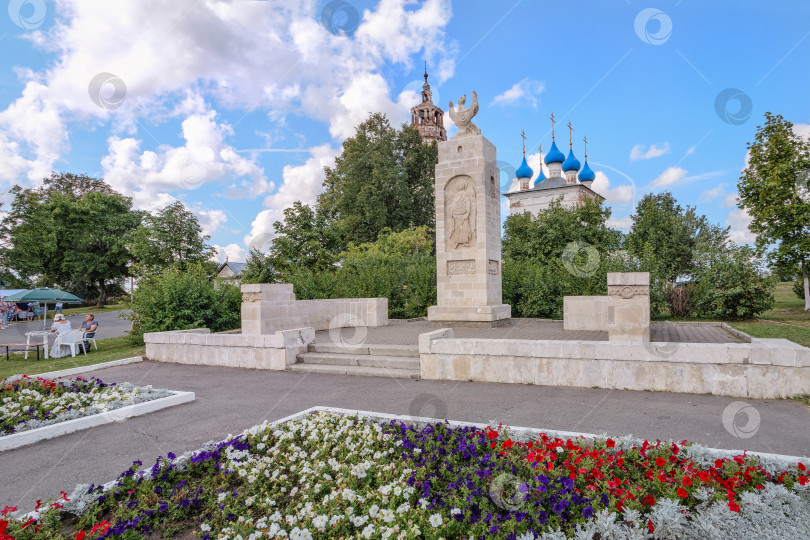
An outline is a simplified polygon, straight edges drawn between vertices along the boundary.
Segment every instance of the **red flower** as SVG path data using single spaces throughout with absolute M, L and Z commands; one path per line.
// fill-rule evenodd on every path
M 644 501 L 648 506 L 652 506 L 656 503 L 655 497 L 650 494 L 647 494 L 644 499 Z
M 798 465 L 799 470 L 805 471 L 807 468 L 803 463 L 799 462 Z
M 490 440 L 494 439 L 498 437 L 498 432 L 493 430 L 491 430 L 487 432 L 487 436 Z
M 24 529 L 37 522 L 36 521 L 36 520 L 32 518 L 31 518 L 20 528 Z
M 85 532 L 82 530 L 75 534 L 75 540 L 83 540 L 85 537 Z
M 685 476 L 682 482 L 684 486 L 691 486 L 692 484 L 691 478 L 687 476 Z
M 615 446 L 615 441 L 611 439 L 607 439 L 606 442 L 606 446 L 609 448 L 614 448 Z
M 717 459 L 714 464 L 716 469 L 717 468 L 719 469 L 723 468 L 723 464 L 724 464 L 723 460 L 719 459 Z
M 656 466 L 660 467 L 664 467 L 666 465 L 666 461 L 664 458 L 660 457 L 659 456 L 656 460 Z
M 497 443 L 494 441 L 490 443 L 490 447 L 494 449 L 496 447 Z
M 734 512 L 738 512 L 740 511 L 740 507 L 739 506 L 736 502 L 732 501 L 729 501 L 728 505 L 730 510 Z
M 807 476 L 799 476 L 798 480 L 799 484 L 803 486 L 807 484 L 810 480 Z
M 688 497 L 688 493 L 682 488 L 678 488 L 677 491 L 678 496 L 682 497 L 680 498 L 684 498 Z
M 3 510 L 1 512 L 0 510 L 0 515 L 5 515 L 9 513 L 15 512 L 17 511 L 17 507 L 15 507 L 5 506 Z
M 505 449 L 511 448 L 513 445 L 513 441 L 509 440 L 502 442 L 502 447 Z
M 650 532 L 650 533 L 654 533 L 654 531 L 655 529 L 651 520 L 648 520 L 648 524 L 647 525 Z

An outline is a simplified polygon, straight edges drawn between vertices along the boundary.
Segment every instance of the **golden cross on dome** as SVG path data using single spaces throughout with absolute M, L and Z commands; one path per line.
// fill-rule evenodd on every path
M 554 113 L 552 112 L 550 117 L 552 124 L 552 139 L 554 142 L 555 138 L 555 124 Z
M 540 144 L 538 145 L 539 157 L 540 169 L 540 173 L 542 173 L 543 160 L 542 151 L 542 145 Z
M 583 139 L 585 145 L 585 149 L 584 153 L 585 157 L 585 161 L 587 161 L 587 135 L 585 135 Z
M 521 133 L 521 136 L 523 140 L 523 157 L 525 157 L 525 142 L 526 138 L 525 131 L 524 129 Z
M 568 122 L 569 134 L 569 148 L 572 149 L 572 133 L 573 129 L 572 126 L 571 121 Z

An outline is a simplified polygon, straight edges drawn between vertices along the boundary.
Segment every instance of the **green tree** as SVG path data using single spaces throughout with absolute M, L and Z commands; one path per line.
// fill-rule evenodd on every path
M 274 227 L 276 235 L 271 245 L 269 262 L 278 274 L 282 275 L 282 281 L 287 281 L 290 275 L 298 271 L 305 270 L 318 271 L 333 267 L 338 249 L 338 236 L 336 231 L 324 215 L 317 213 L 309 206 L 297 201 L 292 206 L 284 210 L 284 220 L 275 222 Z
M 131 235 L 130 250 L 134 259 L 133 274 L 140 276 L 155 274 L 174 264 L 184 265 L 204 262 L 210 259 L 217 251 L 207 243 L 211 236 L 202 234 L 202 228 L 197 217 L 180 202 L 176 201 L 154 214 L 145 213 L 140 226 Z
M 765 116 L 765 125 L 757 127 L 753 143 L 748 144 L 748 164 L 741 176 L 738 184 L 740 207 L 748 212 L 753 219 L 748 228 L 757 235 L 757 245 L 762 248 L 775 244 L 771 252 L 771 260 L 778 268 L 794 270 L 803 280 L 805 310 L 810 310 L 810 211 L 810 190 L 807 181 L 810 171 L 810 142 L 793 132 L 793 124 L 782 117 L 768 112 Z
M 722 246 L 728 238 L 728 229 L 710 223 L 705 215 L 698 215 L 694 207 L 682 208 L 669 191 L 661 194 L 647 194 L 640 200 L 632 217 L 633 223 L 625 241 L 625 248 L 632 254 L 638 257 L 643 255 L 645 246 L 649 246 L 658 262 L 658 266 L 662 278 L 672 283 L 680 276 L 694 273 L 700 264 L 701 259 L 700 254 Z
M 620 248 L 621 236 L 620 232 L 607 226 L 607 221 L 610 217 L 612 211 L 596 199 L 587 199 L 584 204 L 571 208 L 563 207 L 560 200 L 553 201 L 547 209 L 539 211 L 536 217 L 528 213 L 522 213 L 511 215 L 505 220 L 502 246 L 503 256 L 515 260 L 531 260 L 545 262 L 561 258 L 567 247 L 574 242 L 583 242 L 595 248 L 603 257 L 608 251 Z
M 510 215 L 504 224 L 503 253 L 503 299 L 513 307 L 513 316 L 563 318 L 563 297 L 567 295 L 595 295 L 606 294 L 606 274 L 611 253 L 620 247 L 621 233 L 607 226 L 611 211 L 599 201 L 590 199 L 583 204 L 572 208 L 563 207 L 558 199 L 535 217 L 527 213 Z
M 384 114 L 376 113 L 358 126 L 356 134 L 343 143 L 342 153 L 336 160 L 334 167 L 325 169 L 324 192 L 318 197 L 318 212 L 334 223 L 339 234 L 341 248 L 345 248 L 349 242 L 374 242 L 382 230 L 386 228 L 396 232 L 412 227 L 425 226 L 434 227 L 434 206 L 433 187 L 435 166 L 439 157 L 436 143 L 424 143 L 415 127 L 404 126 L 399 130 L 393 129 Z
M 3 259 L 11 270 L 24 278 L 31 278 L 39 285 L 56 286 L 76 292 L 84 291 L 87 299 L 87 285 L 96 292 L 98 306 L 103 305 L 110 284 L 118 282 L 127 274 L 130 255 L 125 241 L 140 222 L 140 214 L 132 210 L 130 199 L 117 193 L 101 180 L 68 173 L 54 173 L 39 189 L 26 189 L 16 186 L 10 191 L 14 197 L 9 213 L 3 218 L 1 232 L 4 238 Z
M 271 257 L 255 249 L 251 248 L 247 258 L 245 267 L 240 278 L 240 283 L 244 284 L 265 283 L 275 283 L 275 273 L 272 262 Z

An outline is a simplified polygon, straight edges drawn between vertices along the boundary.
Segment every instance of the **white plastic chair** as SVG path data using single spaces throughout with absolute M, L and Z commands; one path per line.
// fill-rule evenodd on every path
M 92 343 L 96 350 L 98 350 L 98 349 L 95 338 L 95 334 L 98 330 L 99 329 L 95 330 L 97 331 L 91 332 L 84 331 L 82 339 L 83 341 L 92 342 Z M 86 355 L 86 350 L 85 353 Z
M 84 332 L 81 330 L 73 330 L 58 337 L 54 342 L 53 349 L 62 346 L 67 346 L 70 348 L 72 357 L 75 357 L 77 349 L 82 350 L 86 356 L 86 352 L 82 346 Z

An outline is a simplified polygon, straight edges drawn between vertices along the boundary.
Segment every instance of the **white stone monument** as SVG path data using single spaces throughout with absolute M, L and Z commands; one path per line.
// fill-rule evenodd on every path
M 450 103 L 449 115 L 459 128 L 459 133 L 450 140 L 438 142 L 438 161 L 435 176 L 436 247 L 437 257 L 437 305 L 429 308 L 428 319 L 432 322 L 497 324 L 507 322 L 511 315 L 511 306 L 502 303 L 501 234 L 499 171 L 496 165 L 496 147 L 480 134 L 480 129 L 471 121 L 478 111 L 477 94 L 472 91 L 473 101 L 469 108 L 464 107 L 466 95 L 459 99 L 458 110 Z

